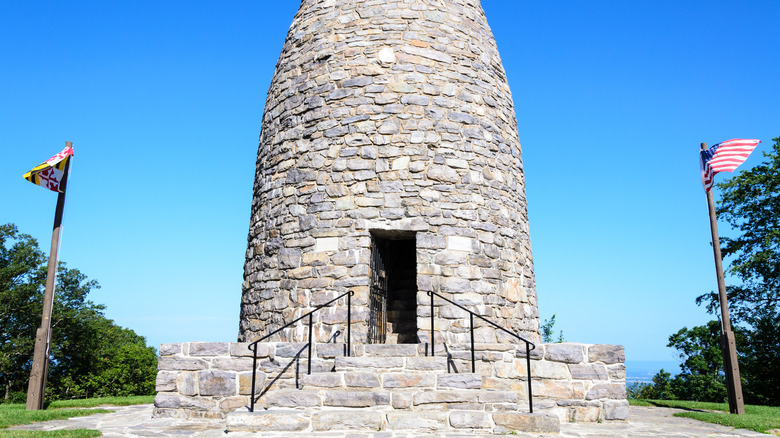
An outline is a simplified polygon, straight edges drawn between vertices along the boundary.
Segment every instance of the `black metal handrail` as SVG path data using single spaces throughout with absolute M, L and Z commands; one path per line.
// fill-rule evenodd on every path
M 431 348 L 431 356 L 435 356 L 434 325 L 434 295 L 465 311 L 469 313 L 470 318 L 471 353 L 472 373 L 476 373 L 475 366 L 474 331 L 474 315 L 496 328 L 524 342 L 526 347 L 526 357 L 528 377 L 529 411 L 533 414 L 532 390 L 531 373 L 530 350 L 535 349 L 535 344 L 522 337 L 517 334 L 506 329 L 478 314 L 433 291 L 426 291 L 431 298 L 430 320 L 431 322 L 430 336 Z
M 308 344 L 302 348 L 308 348 L 307 369 L 307 374 L 311 374 L 311 361 L 312 355 L 311 353 L 313 341 L 312 333 L 313 321 L 313 314 L 323 308 L 332 304 L 345 296 L 347 297 L 347 328 L 346 355 L 350 357 L 351 327 L 351 298 L 355 292 L 349 291 L 323 304 L 316 307 L 311 311 L 301 316 L 259 339 L 252 342 L 247 346 L 249 350 L 253 350 L 252 384 L 250 400 L 250 412 L 254 412 L 256 382 L 257 360 L 257 347 L 258 343 L 263 341 L 307 317 L 309 318 L 308 325 Z

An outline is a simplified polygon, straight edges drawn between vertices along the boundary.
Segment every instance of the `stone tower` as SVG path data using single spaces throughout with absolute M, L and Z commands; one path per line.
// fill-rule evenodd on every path
M 302 0 L 286 39 L 267 96 L 260 137 L 245 266 L 239 340 L 254 340 L 347 291 L 352 291 L 352 342 L 427 343 L 430 333 L 430 291 L 438 292 L 535 342 L 539 340 L 539 326 L 520 145 L 512 99 L 497 48 L 479 0 Z M 436 299 L 434 313 L 436 342 L 467 342 L 469 334 L 469 315 Z M 318 342 L 325 342 L 346 325 L 346 298 L 315 315 L 314 336 Z M 479 323 L 475 341 L 493 343 L 508 340 L 504 334 Z M 305 341 L 308 332 L 302 322 L 276 336 L 276 340 Z

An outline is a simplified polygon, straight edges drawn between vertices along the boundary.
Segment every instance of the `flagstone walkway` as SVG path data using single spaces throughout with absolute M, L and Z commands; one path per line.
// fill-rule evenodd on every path
M 651 438 L 693 438 L 708 437 L 727 438 L 760 437 L 766 438 L 772 436 L 741 429 L 735 429 L 685 418 L 672 417 L 672 414 L 681 410 L 665 408 L 631 406 L 628 422 L 588 423 L 562 423 L 560 434 L 523 434 L 511 435 L 516 437 L 559 438 L 579 437 L 590 438 L 646 437 Z M 115 413 L 44 422 L 12 428 L 19 430 L 51 430 L 81 428 L 100 430 L 105 438 L 130 437 L 215 437 L 234 438 L 257 436 L 250 433 L 226 433 L 224 420 L 203 419 L 193 420 L 169 419 L 151 419 L 152 405 L 138 405 L 123 407 L 110 407 Z M 493 436 L 470 433 L 451 433 L 441 434 L 402 432 L 322 432 L 316 433 L 307 432 L 298 434 L 305 437 L 339 438 L 424 438 L 428 437 L 461 438 L 476 436 Z M 295 436 L 294 432 L 262 433 L 263 437 L 276 438 Z

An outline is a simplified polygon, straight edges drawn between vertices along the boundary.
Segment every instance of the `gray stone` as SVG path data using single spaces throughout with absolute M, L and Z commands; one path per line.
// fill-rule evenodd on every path
M 228 396 L 237 395 L 236 377 L 235 373 L 219 371 L 200 371 L 198 374 L 198 383 L 200 395 L 209 396 Z
M 414 373 L 391 373 L 382 375 L 382 386 L 385 388 L 415 388 L 426 387 L 433 388 L 435 385 L 435 376 L 430 374 Z
M 379 387 L 380 383 L 378 375 L 373 373 L 344 373 L 344 380 L 347 387 L 353 387 L 370 388 Z
M 621 345 L 591 345 L 588 349 L 588 358 L 589 362 L 602 362 L 606 364 L 625 363 L 625 356 L 624 347 Z
M 229 432 L 287 432 L 302 431 L 308 428 L 310 424 L 309 419 L 302 413 L 298 411 L 280 411 L 234 412 L 227 416 L 226 421 L 226 430 Z
M 488 429 L 493 427 L 488 414 L 484 412 L 462 411 L 451 411 L 449 415 L 449 422 L 452 427 L 462 429 Z
M 382 428 L 384 421 L 384 413 L 380 411 L 359 411 L 352 410 L 348 411 L 338 411 L 320 412 L 312 414 L 312 431 L 325 431 L 346 430 L 350 431 L 365 430 L 376 431 Z
M 280 389 L 282 390 L 272 391 L 262 396 L 258 402 L 262 405 L 276 407 L 307 407 L 320 406 L 320 398 L 316 392 L 304 391 L 296 389 Z
M 436 431 L 446 429 L 448 416 L 446 412 L 391 412 L 387 414 L 388 427 L 392 430 L 412 430 L 421 432 L 430 431 Z
M 500 426 L 510 431 L 540 433 L 558 433 L 560 430 L 560 424 L 559 419 L 551 415 L 510 412 L 493 413 L 492 418 L 496 426 Z
M 159 351 L 159 356 L 166 356 L 178 354 L 182 352 L 182 343 L 164 343 L 160 344 Z
M 335 373 L 316 373 L 312 374 L 304 375 L 301 378 L 301 382 L 304 387 L 318 387 L 333 388 L 342 386 L 341 374 Z
M 584 345 L 580 344 L 563 343 L 559 344 L 545 344 L 545 359 L 551 361 L 568 363 L 579 364 L 583 362 L 584 356 Z
M 482 387 L 482 377 L 478 374 L 466 373 L 468 374 L 439 374 L 436 379 L 436 384 L 438 388 L 450 388 L 473 389 L 477 389 Z
M 390 405 L 390 397 L 389 393 L 379 392 L 365 392 L 331 391 L 324 392 L 323 406 L 350 407 L 358 408 L 359 407 L 366 407 Z
M 617 401 L 609 400 L 604 402 L 604 420 L 625 420 L 628 418 L 629 408 L 629 404 L 627 400 Z
M 607 380 L 608 378 L 607 369 L 605 365 L 591 364 L 571 364 L 569 367 L 573 379 L 590 380 Z
M 182 357 L 167 356 L 158 358 L 158 370 L 165 370 L 169 371 L 176 370 L 189 370 L 187 371 L 202 370 L 208 368 L 208 362 L 201 359 L 188 358 Z
M 191 342 L 189 345 L 189 354 L 192 356 L 214 356 L 227 355 L 228 353 L 229 343 L 223 342 Z
M 586 396 L 586 400 L 603 399 L 620 399 L 625 400 L 627 396 L 625 383 L 601 383 L 593 386 L 588 392 Z

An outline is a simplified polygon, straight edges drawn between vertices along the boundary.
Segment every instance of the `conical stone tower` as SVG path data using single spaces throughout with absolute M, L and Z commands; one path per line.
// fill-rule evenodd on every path
M 352 291 L 352 342 L 415 343 L 429 341 L 431 301 L 427 291 L 437 292 L 532 340 L 539 341 L 539 323 L 528 225 L 521 150 L 511 95 L 496 45 L 479 0 L 303 0 L 290 28 L 268 92 L 259 145 L 243 289 L 239 341 L 254 340 L 343 293 Z M 464 343 L 469 339 L 469 316 L 462 311 L 437 299 L 433 312 L 437 342 Z M 337 330 L 346 332 L 346 299 L 315 314 L 314 336 L 319 343 L 331 339 Z M 491 343 L 509 341 L 499 330 L 477 323 L 476 342 Z M 303 321 L 275 336 L 275 340 L 305 341 L 308 333 Z

